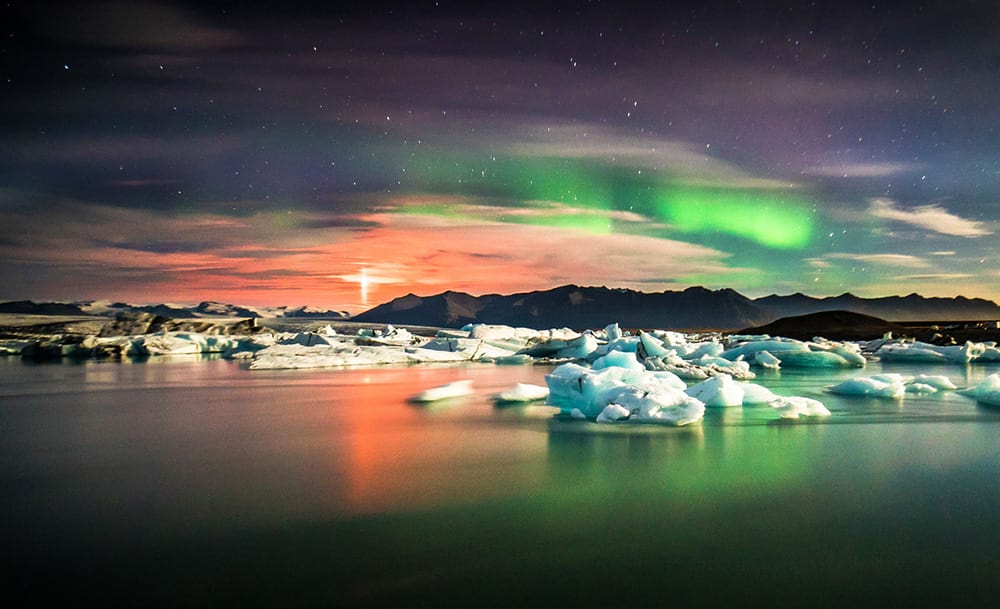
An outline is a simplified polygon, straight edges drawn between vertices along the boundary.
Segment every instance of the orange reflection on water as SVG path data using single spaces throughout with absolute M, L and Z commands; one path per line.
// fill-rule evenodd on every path
M 497 383 L 510 383 L 510 368 L 423 368 L 367 370 L 349 390 L 351 401 L 338 415 L 343 429 L 339 436 L 346 444 L 342 457 L 348 461 L 340 465 L 348 472 L 343 495 L 348 511 L 355 513 L 368 513 L 428 507 L 434 505 L 475 502 L 535 490 L 546 481 L 546 433 L 537 425 L 497 425 L 497 415 L 491 396 L 506 387 Z M 429 405 L 414 405 L 407 399 L 424 389 L 466 378 L 473 378 L 474 395 Z M 522 373 L 527 381 L 535 381 L 536 372 L 527 367 Z

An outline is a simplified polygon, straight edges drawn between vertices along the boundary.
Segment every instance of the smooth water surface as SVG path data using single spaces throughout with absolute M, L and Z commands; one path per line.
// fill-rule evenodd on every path
M 388 367 L 365 370 L 249 371 L 234 362 L 191 357 L 152 359 L 144 363 L 89 362 L 81 364 L 27 365 L 13 358 L 0 359 L 0 473 L 5 580 L 34 604 L 53 600 L 65 605 L 214 607 L 227 606 L 730 606 L 752 602 L 789 606 L 972 605 L 993 599 L 1000 563 L 1000 412 L 953 393 L 889 401 L 825 395 L 823 387 L 853 376 L 887 372 L 947 374 L 959 387 L 974 384 L 998 367 L 888 365 L 823 373 L 787 371 L 759 375 L 758 382 L 781 394 L 817 397 L 834 413 L 830 418 L 781 422 L 769 408 L 709 409 L 704 421 L 690 427 L 606 426 L 554 418 L 555 410 L 545 405 L 497 407 L 491 397 L 521 381 L 543 384 L 547 367 Z M 418 391 L 459 379 L 473 379 L 476 395 L 424 407 L 405 401 Z

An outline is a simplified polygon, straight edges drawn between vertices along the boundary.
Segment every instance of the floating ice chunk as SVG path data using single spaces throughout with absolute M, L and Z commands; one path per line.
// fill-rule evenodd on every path
M 595 370 L 600 370 L 605 368 L 614 367 L 645 371 L 645 366 L 638 361 L 634 352 L 616 351 L 612 351 L 598 358 L 593 362 L 592 367 Z
M 577 338 L 567 341 L 566 346 L 555 353 L 555 357 L 559 358 L 584 359 L 599 348 L 596 338 L 592 335 L 588 333 L 582 335 Z
M 609 343 L 614 341 L 622 337 L 622 333 L 617 322 L 606 326 L 604 330 Z
M 940 346 L 917 341 L 901 341 L 897 342 L 885 343 L 874 353 L 884 361 L 900 361 L 938 363 L 968 363 L 976 360 L 986 354 L 988 348 L 986 344 L 967 341 L 964 345 Z
M 515 338 L 516 332 L 514 327 L 503 325 L 473 324 L 465 327 L 468 329 L 470 338 L 479 339 L 496 339 Z
M 744 361 L 736 361 L 732 362 L 715 358 L 709 358 L 710 362 L 705 364 L 684 360 L 677 356 L 672 356 L 664 358 L 649 357 L 644 360 L 644 365 L 648 370 L 663 371 L 670 371 L 682 379 L 695 380 L 703 380 L 723 373 L 739 380 L 747 380 L 755 378 L 755 374 L 751 372 L 749 363 Z M 721 365 L 714 362 L 726 362 Z
M 930 375 L 920 374 L 913 378 L 912 382 L 931 386 L 939 390 L 956 390 L 957 388 L 951 380 L 947 376 L 939 375 Z
M 415 402 L 425 403 L 466 396 L 473 393 L 472 384 L 472 380 L 460 380 L 440 386 L 431 388 L 421 392 L 410 398 L 410 401 Z
M 935 387 L 925 383 L 915 382 L 906 385 L 905 389 L 907 393 L 922 394 L 930 394 L 937 393 L 938 389 Z
M 1000 374 L 995 373 L 990 375 L 974 387 L 961 390 L 958 393 L 974 398 L 980 403 L 995 406 L 1000 406 Z
M 279 340 L 280 344 L 284 344 L 288 345 L 295 344 L 304 346 L 325 345 L 338 344 L 342 342 L 339 338 L 335 338 L 331 335 L 314 333 L 310 331 L 297 333 L 283 338 Z
M 605 423 L 617 421 L 628 418 L 630 414 L 629 410 L 615 403 L 611 403 L 606 406 L 596 418 L 596 423 Z
M 526 354 L 521 353 L 492 358 L 493 363 L 500 365 L 529 365 L 534 362 L 534 358 Z
M 882 375 L 884 381 L 874 377 L 858 377 L 827 388 L 832 393 L 844 395 L 895 398 L 902 398 L 905 392 L 905 386 L 900 379 L 886 378 L 891 375 Z
M 573 408 L 570 412 L 570 416 L 574 419 L 580 420 L 584 420 L 588 417 L 578 408 Z
M 776 370 L 780 368 L 781 362 L 779 359 L 766 350 L 760 350 L 754 357 L 751 363 L 758 366 L 768 369 Z
M 528 402 L 542 400 L 548 397 L 549 393 L 549 389 L 538 385 L 522 383 L 517 383 L 514 387 L 497 395 L 496 400 L 499 402 L 509 402 L 513 403 Z
M 464 359 L 472 360 L 493 359 L 511 356 L 518 352 L 519 346 L 508 348 L 502 344 L 496 344 L 492 341 L 470 338 L 450 338 L 436 337 L 421 347 L 426 350 L 443 351 L 464 355 Z
M 686 354 L 681 354 L 684 359 L 696 359 L 706 357 L 718 358 L 724 351 L 722 344 L 716 341 L 700 343 L 691 343 L 688 345 L 689 349 Z
M 630 422 L 645 422 L 678 425 L 685 425 L 700 420 L 704 413 L 704 404 L 686 394 L 676 386 L 679 380 L 673 375 L 663 375 L 640 369 L 611 366 L 598 370 L 593 370 L 577 364 L 563 364 L 545 378 L 550 391 L 548 403 L 568 411 L 577 410 L 587 418 L 596 419 L 609 404 L 615 404 L 627 410 Z
M 391 364 L 408 364 L 428 362 L 459 362 L 468 361 L 469 357 L 467 353 L 438 351 L 416 347 L 384 346 L 362 346 L 346 343 L 333 345 L 324 345 L 304 346 L 296 344 L 286 345 L 279 344 L 258 351 L 249 367 L 253 370 L 268 369 L 286 369 L 357 366 Z
M 722 352 L 720 356 L 726 359 L 733 360 L 755 356 L 758 352 L 766 350 L 783 361 L 783 354 L 790 352 L 808 352 L 809 348 L 804 342 L 792 339 L 780 338 L 757 340 L 744 342 Z
M 744 406 L 766 404 L 779 397 L 767 388 L 754 383 L 743 382 L 739 384 L 744 393 L 742 403 Z
M 657 383 L 682 391 L 686 390 L 687 386 L 686 383 L 675 374 L 669 371 L 650 371 L 647 373 L 649 377 Z
M 817 400 L 809 398 L 793 396 L 777 396 L 775 399 L 769 402 L 770 406 L 779 412 L 781 418 L 797 419 L 801 416 L 831 416 L 830 412 L 822 403 Z
M 645 356 L 664 357 L 675 353 L 675 350 L 665 347 L 663 342 L 646 332 L 641 332 L 639 337 Z
M 980 362 L 1000 362 L 1000 348 L 992 341 L 983 343 L 983 351 L 976 360 Z
M 686 394 L 698 399 L 708 407 L 721 407 L 742 406 L 744 397 L 744 390 L 742 385 L 735 382 L 731 376 L 722 374 L 714 377 L 692 386 L 685 391 Z

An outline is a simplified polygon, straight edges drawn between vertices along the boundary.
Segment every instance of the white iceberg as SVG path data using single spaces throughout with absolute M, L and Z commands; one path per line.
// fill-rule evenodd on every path
M 704 405 L 698 400 L 689 396 L 677 387 L 678 380 L 675 376 L 629 367 L 610 366 L 595 370 L 573 363 L 560 365 L 545 377 L 550 391 L 548 403 L 567 412 L 579 411 L 586 418 L 597 420 L 609 405 L 615 405 L 626 410 L 628 422 L 643 422 L 676 425 L 686 425 L 700 420 L 704 414 Z M 618 408 L 612 408 L 601 418 L 601 422 L 617 421 L 626 418 Z

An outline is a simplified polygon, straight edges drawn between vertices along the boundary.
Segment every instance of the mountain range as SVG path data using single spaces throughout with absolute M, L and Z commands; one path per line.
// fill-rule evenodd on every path
M 93 315 L 113 317 L 123 314 L 149 313 L 171 319 L 206 318 L 219 317 L 256 318 L 302 318 L 345 319 L 349 316 L 345 312 L 302 306 L 256 307 L 242 306 L 210 301 L 205 301 L 193 306 L 186 306 L 169 304 L 139 305 L 106 301 L 79 301 L 70 303 L 50 302 L 37 302 L 25 300 L 0 303 L 0 313 L 78 316 Z
M 928 298 L 915 294 L 868 299 L 846 293 L 837 297 L 817 298 L 798 293 L 786 296 L 772 295 L 753 300 L 731 289 L 711 290 L 701 287 L 692 287 L 684 290 L 647 293 L 629 289 L 565 285 L 554 289 L 507 295 L 491 294 L 480 296 L 451 291 L 425 297 L 408 294 L 353 317 L 352 321 L 449 327 L 459 327 L 468 323 L 491 323 L 542 329 L 554 327 L 597 328 L 613 322 L 632 328 L 664 328 L 680 330 L 709 329 L 725 330 L 763 325 L 784 317 L 831 311 L 849 311 L 896 322 L 931 321 L 975 321 L 1000 319 L 1000 307 L 995 302 L 977 298 Z
M 877 298 L 863 298 L 847 293 L 835 297 L 817 298 L 798 293 L 784 296 L 774 295 L 751 299 L 731 289 L 710 290 L 702 287 L 692 287 L 684 290 L 649 293 L 629 289 L 565 285 L 553 289 L 505 295 L 491 294 L 476 296 L 450 290 L 430 296 L 405 295 L 351 317 L 340 311 L 302 307 L 250 307 L 207 301 L 194 306 L 166 305 L 135 305 L 105 301 L 80 301 L 71 303 L 20 301 L 0 303 L 0 313 L 60 315 L 95 315 L 114 317 L 124 314 L 149 313 L 172 319 L 224 317 L 300 318 L 347 319 L 358 322 L 440 327 L 460 327 L 469 323 L 488 323 L 544 329 L 558 327 L 599 328 L 615 321 L 628 328 L 660 328 L 682 330 L 710 329 L 729 330 L 759 326 L 787 317 L 831 311 L 846 311 L 898 322 L 927 322 L 1000 320 L 1000 307 L 993 301 L 977 298 L 928 298 L 915 294 Z

